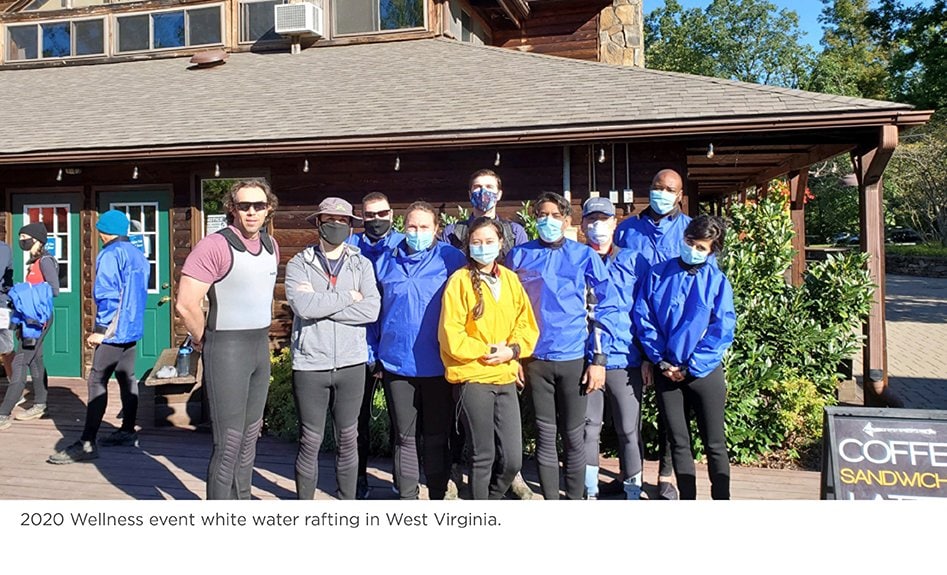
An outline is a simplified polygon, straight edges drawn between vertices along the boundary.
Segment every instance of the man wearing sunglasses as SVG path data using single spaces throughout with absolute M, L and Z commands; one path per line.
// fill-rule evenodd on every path
M 177 294 L 176 309 L 184 321 L 196 349 L 203 349 L 204 375 L 213 435 L 213 450 L 208 470 L 207 499 L 249 499 L 257 439 L 261 430 L 270 376 L 269 332 L 279 253 L 275 240 L 264 231 L 277 205 L 277 199 L 266 182 L 258 180 L 237 181 L 231 188 L 224 202 L 229 227 L 207 236 L 195 245 L 184 264 Z M 205 296 L 209 297 L 210 306 L 206 318 L 202 306 Z
M 364 222 L 364 231 L 350 236 L 347 242 L 359 248 L 360 252 L 374 264 L 384 252 L 392 251 L 406 236 L 393 229 L 393 211 L 386 196 L 379 192 L 371 192 L 362 199 L 362 214 Z M 367 327 L 368 353 L 368 360 L 366 364 L 365 389 L 358 421 L 358 475 L 356 493 L 357 499 L 367 499 L 371 492 L 367 476 L 367 461 L 370 442 L 370 417 L 375 388 L 381 377 L 381 363 L 376 364 L 376 348 L 379 337 L 378 321 Z

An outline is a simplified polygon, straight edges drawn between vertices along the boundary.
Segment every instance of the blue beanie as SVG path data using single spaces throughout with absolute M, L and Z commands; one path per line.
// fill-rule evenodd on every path
M 129 221 L 125 213 L 114 209 L 106 212 L 100 215 L 96 227 L 99 231 L 105 234 L 119 236 L 127 236 L 129 231 Z

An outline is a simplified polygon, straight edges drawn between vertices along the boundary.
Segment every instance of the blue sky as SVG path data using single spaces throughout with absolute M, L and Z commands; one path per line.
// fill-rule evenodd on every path
M 818 49 L 822 34 L 821 24 L 817 21 L 823 6 L 821 0 L 767 0 L 781 9 L 785 8 L 795 11 L 799 17 L 801 29 L 807 34 L 801 39 Z M 685 9 L 694 8 L 704 8 L 710 4 L 712 0 L 678 0 Z M 644 11 L 646 15 L 656 8 L 664 6 L 664 0 L 644 0 Z M 920 3 L 926 5 L 930 4 L 931 0 L 922 0 L 918 2 L 908 0 L 907 4 L 912 4 Z

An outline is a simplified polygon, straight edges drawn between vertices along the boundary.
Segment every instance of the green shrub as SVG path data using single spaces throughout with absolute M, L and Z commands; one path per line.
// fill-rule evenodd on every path
M 885 248 L 887 252 L 895 255 L 914 256 L 941 258 L 947 259 L 947 247 L 937 242 L 929 242 L 924 244 L 912 245 L 887 245 Z

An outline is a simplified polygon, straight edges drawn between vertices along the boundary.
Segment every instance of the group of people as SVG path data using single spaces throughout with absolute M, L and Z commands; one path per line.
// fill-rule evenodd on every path
M 573 221 L 570 202 L 556 193 L 541 193 L 533 207 L 539 238 L 529 241 L 521 225 L 496 216 L 503 186 L 496 172 L 480 169 L 468 181 L 473 217 L 440 230 L 438 213 L 427 201 L 416 201 L 405 209 L 403 232 L 394 230 L 394 212 L 384 194 L 372 193 L 363 198 L 361 217 L 344 198 L 326 197 L 306 220 L 318 230 L 318 241 L 291 257 L 285 268 L 285 295 L 294 315 L 291 334 L 292 382 L 300 429 L 294 479 L 299 499 L 314 498 L 327 415 L 332 417 L 339 499 L 368 497 L 366 463 L 371 402 L 378 384 L 382 385 L 390 417 L 395 489 L 401 499 L 417 499 L 422 469 L 430 499 L 447 498 L 453 466 L 469 466 L 470 493 L 475 500 L 504 498 L 521 469 L 523 446 L 520 400 L 524 388 L 535 413 L 537 463 L 542 494 L 547 500 L 560 498 L 559 440 L 564 454 L 564 494 L 569 499 L 598 498 L 599 440 L 607 396 L 619 439 L 623 486 L 627 499 L 642 498 L 641 400 L 643 386 L 655 385 L 667 449 L 660 472 L 663 495 L 670 497 L 672 467 L 681 498 L 696 498 L 696 478 L 688 422 L 693 411 L 707 452 L 714 499 L 729 498 L 729 466 L 724 429 L 725 384 L 721 364 L 736 327 L 731 288 L 713 257 L 723 248 L 724 223 L 706 215 L 692 220 L 681 212 L 682 180 L 672 169 L 658 172 L 651 186 L 649 208 L 618 225 L 614 205 L 603 197 L 586 201 L 580 216 L 585 245 L 565 237 Z M 248 499 L 269 381 L 269 327 L 274 293 L 280 248 L 265 229 L 278 203 L 265 181 L 236 182 L 225 200 L 229 226 L 197 243 L 183 266 L 176 304 L 196 347 L 203 349 L 204 372 L 214 439 L 207 484 L 208 499 Z
M 613 204 L 607 198 L 591 198 L 583 205 L 580 222 L 585 244 L 565 237 L 574 221 L 570 202 L 557 193 L 542 193 L 532 206 L 539 238 L 529 241 L 523 227 L 496 215 L 503 192 L 500 177 L 489 169 L 473 173 L 468 188 L 474 216 L 440 230 L 438 213 L 427 201 L 416 201 L 405 209 L 403 233 L 394 229 L 394 212 L 383 193 L 363 197 L 361 217 L 342 198 L 325 198 L 307 221 L 318 229 L 318 241 L 293 256 L 285 267 L 285 294 L 292 311 L 292 383 L 300 429 L 295 471 L 297 497 L 312 500 L 318 480 L 318 458 L 328 415 L 332 417 L 339 499 L 368 498 L 366 465 L 372 397 L 381 384 L 390 416 L 395 488 L 401 499 L 418 499 L 422 467 L 430 499 L 447 498 L 453 469 L 467 467 L 472 498 L 503 499 L 521 471 L 523 447 L 521 401 L 530 401 L 535 420 L 537 468 L 543 497 L 560 498 L 559 446 L 561 442 L 565 497 L 595 499 L 599 494 L 599 441 L 607 396 L 618 439 L 623 491 L 628 499 L 642 499 L 641 389 L 655 385 L 662 447 L 659 484 L 662 497 L 678 497 L 670 478 L 674 472 L 680 498 L 696 499 L 696 476 L 688 421 L 693 413 L 708 457 L 713 499 L 729 498 L 729 465 L 724 428 L 725 384 L 721 361 L 734 336 L 735 316 L 730 285 L 714 259 L 723 247 L 724 223 L 718 218 L 681 213 L 682 179 L 674 170 L 661 170 L 652 181 L 649 207 L 619 224 Z M 175 306 L 201 356 L 214 444 L 207 479 L 207 499 L 248 499 L 270 376 L 269 332 L 280 254 L 276 240 L 265 231 L 279 202 L 265 181 L 237 181 L 224 199 L 228 226 L 196 243 L 182 268 Z M 136 444 L 137 383 L 134 378 L 134 342 L 140 339 L 149 268 L 141 253 L 127 242 L 128 220 L 122 212 L 110 211 L 99 217 L 97 228 L 105 244 L 97 259 L 95 287 L 97 314 L 89 344 L 95 348 L 86 425 L 80 440 L 49 458 L 50 463 L 68 463 L 97 457 L 96 436 L 104 412 L 106 383 L 113 370 L 119 377 L 124 417 L 122 428 L 101 443 Z M 12 382 L 29 366 L 42 363 L 40 350 L 15 355 Z M 0 412 L 2 422 L 23 388 L 11 384 Z M 30 277 L 50 280 L 37 250 Z M 36 390 L 33 411 L 44 413 L 43 394 Z
M 136 427 L 138 383 L 135 373 L 136 344 L 142 338 L 150 265 L 142 251 L 131 244 L 128 238 L 130 223 L 126 213 L 110 209 L 98 217 L 95 228 L 102 243 L 96 259 L 93 294 L 96 310 L 92 332 L 86 339 L 87 345 L 94 349 L 92 366 L 88 379 L 88 400 L 85 424 L 80 439 L 49 456 L 48 463 L 65 464 L 98 458 L 98 446 L 136 445 L 138 441 Z M 30 222 L 19 231 L 19 246 L 26 253 L 27 271 L 23 282 L 12 284 L 12 267 L 9 247 L 0 243 L 0 265 L 5 271 L 2 281 L 2 305 L 10 312 L 11 322 L 0 330 L 0 353 L 4 353 L 4 366 L 9 382 L 0 410 L 0 430 L 9 428 L 14 420 L 25 421 L 41 418 L 47 414 L 47 377 L 43 359 L 43 343 L 53 323 L 53 298 L 60 293 L 59 267 L 55 256 L 47 252 L 48 229 L 43 222 Z M 107 384 L 113 373 L 119 382 L 123 417 L 121 428 L 97 441 L 97 437 L 107 406 Z M 12 417 L 13 408 L 22 403 L 27 374 L 31 377 L 33 390 L 31 406 Z

